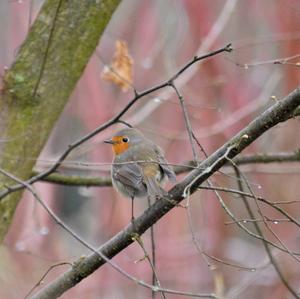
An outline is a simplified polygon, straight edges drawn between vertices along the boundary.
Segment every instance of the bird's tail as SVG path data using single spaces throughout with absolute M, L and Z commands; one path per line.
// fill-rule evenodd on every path
M 147 191 L 148 195 L 149 196 L 153 198 L 161 198 L 168 195 L 168 192 L 161 187 L 157 181 L 155 177 L 150 176 L 143 178 L 145 179 L 145 183 L 147 187 Z

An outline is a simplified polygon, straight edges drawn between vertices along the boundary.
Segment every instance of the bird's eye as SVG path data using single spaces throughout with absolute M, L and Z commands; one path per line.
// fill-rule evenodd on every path
M 126 143 L 130 140 L 126 137 L 125 137 L 121 140 Z

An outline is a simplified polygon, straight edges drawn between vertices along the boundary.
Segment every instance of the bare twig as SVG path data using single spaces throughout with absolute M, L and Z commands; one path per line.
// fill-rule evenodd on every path
M 188 197 L 187 200 L 187 215 L 189 228 L 192 236 L 192 240 L 197 250 L 203 257 L 208 266 L 211 270 L 215 270 L 218 268 L 215 266 L 210 264 L 208 258 L 216 262 L 221 263 L 224 265 L 236 268 L 242 270 L 254 271 L 257 270 L 253 267 L 247 267 L 230 262 L 224 260 L 211 255 L 210 255 L 204 251 L 202 245 L 196 237 L 193 226 L 192 221 L 191 209 L 190 204 L 190 197 Z M 204 154 L 207 159 L 208 156 L 206 152 L 202 146 L 197 138 L 193 135 L 193 138 L 198 146 Z M 213 188 L 209 189 L 212 190 L 216 193 L 217 197 L 221 196 L 218 194 L 216 189 Z M 210 187 L 212 187 L 212 183 L 208 179 L 208 183 Z M 199 189 L 201 188 L 200 186 Z
M 293 201 L 281 201 L 273 202 L 259 196 L 256 196 L 257 200 L 262 202 L 270 206 L 286 217 L 290 221 L 299 227 L 300 227 L 300 222 L 284 210 L 276 205 L 281 204 L 289 204 L 300 203 L 300 201 L 295 200 Z M 251 198 L 253 198 L 252 194 L 238 190 L 234 189 L 221 187 L 215 186 L 200 186 L 199 189 L 210 190 L 214 190 L 241 195 Z
M 40 179 L 47 182 L 65 185 L 78 186 L 95 186 L 99 187 L 106 186 L 111 186 L 111 180 L 110 176 L 101 177 L 97 176 L 86 176 L 66 175 L 59 173 L 52 173 L 47 176 Z M 296 162 L 300 162 L 300 150 L 295 152 L 287 153 L 276 153 L 243 155 L 243 156 L 234 158 L 234 162 L 238 165 L 257 164 L 279 163 Z M 69 164 L 78 164 L 74 169 L 79 170 L 81 166 L 85 169 L 88 168 L 89 170 L 93 168 L 97 170 L 101 167 L 105 165 L 110 166 L 112 163 L 91 163 L 73 162 L 68 161 L 68 163 L 64 162 L 63 165 L 64 168 L 69 169 L 70 168 Z M 176 174 L 179 174 L 187 172 L 197 168 L 194 161 L 189 161 L 182 164 L 169 163 L 173 168 Z M 40 172 L 33 171 L 33 176 L 36 176 L 40 174 Z M 284 204 L 284 201 L 279 203 Z M 203 149 L 200 150 L 204 153 Z M 56 162 L 52 162 L 52 166 L 53 164 Z M 140 161 L 141 163 L 144 161 Z
M 242 106 L 238 109 L 234 111 L 226 118 L 222 117 L 218 122 L 209 127 L 200 128 L 195 132 L 198 136 L 203 138 L 212 136 L 224 132 L 227 128 L 231 127 L 247 117 L 256 111 L 259 111 L 266 106 L 270 99 L 270 95 L 273 91 L 280 81 L 281 77 L 278 71 L 271 74 L 269 78 L 265 83 L 264 87 L 260 94 L 248 103 Z
M 21 184 L 23 184 L 26 189 L 29 190 L 34 197 L 42 206 L 54 221 L 74 238 L 87 248 L 91 250 L 96 257 L 96 260 L 99 262 L 105 261 L 110 265 L 117 271 L 129 279 L 142 286 L 150 289 L 156 292 L 164 293 L 181 294 L 186 296 L 202 298 L 216 298 L 215 294 L 199 294 L 186 292 L 167 289 L 156 286 L 151 285 L 130 275 L 110 260 L 110 257 L 108 257 L 102 252 L 101 248 L 98 250 L 94 248 L 80 237 L 65 224 L 44 202 L 35 191 L 31 185 L 11 174 L 0 168 L 0 173 L 16 181 Z M 42 299 L 55 298 L 59 297 L 62 291 L 66 286 L 65 285 L 60 287 L 62 288 L 51 290 L 51 293 L 44 292 L 38 293 L 31 298 L 38 298 Z M 72 264 L 72 268 L 68 271 L 74 271 L 77 276 L 79 270 L 84 264 L 86 260 L 86 257 L 81 257 Z M 131 242 L 135 241 L 139 235 L 133 231 L 131 235 Z M 68 283 L 75 284 L 79 282 L 73 281 L 68 281 Z M 37 284 L 33 287 L 35 288 L 38 286 Z M 135 230 L 135 223 L 133 227 Z
M 197 165 L 199 160 L 197 151 L 195 145 L 194 140 L 194 136 L 191 124 L 186 105 L 184 99 L 182 95 L 179 91 L 175 85 L 173 80 L 171 81 L 170 82 L 170 86 L 174 89 L 177 96 L 179 100 L 184 118 L 186 129 L 188 134 L 189 140 L 192 150 L 194 160 Z
M 197 50 L 197 56 L 201 56 L 204 53 L 209 51 L 225 28 L 233 13 L 237 4 L 238 0 L 228 0 L 224 3 L 223 7 L 210 30 L 206 35 Z M 161 106 L 162 101 L 149 101 L 136 113 L 131 117 L 128 121 L 134 125 L 136 125 L 142 121 L 143 121 L 157 109 Z M 181 88 L 187 84 L 194 76 L 199 69 L 196 68 L 191 69 L 176 80 L 176 87 Z M 171 93 L 169 90 L 165 90 L 158 95 L 158 99 L 166 99 L 170 98 Z
M 278 224 L 284 222 L 291 222 L 291 220 L 285 218 L 281 219 L 272 219 L 266 216 L 264 216 L 265 218 L 265 221 L 273 223 L 274 224 Z M 249 223 L 258 222 L 263 222 L 264 220 L 260 219 L 244 218 L 242 219 L 238 219 L 237 222 Z M 228 221 L 223 224 L 227 225 L 236 224 L 236 221 Z
M 300 88 L 295 90 L 282 100 L 277 102 L 271 107 L 260 115 L 247 126 L 220 148 L 201 163 L 198 168 L 192 171 L 180 182 L 169 191 L 169 197 L 172 201 L 165 199 L 161 199 L 156 202 L 140 216 L 135 220 L 134 225 L 130 224 L 110 240 L 101 246 L 99 250 L 105 257 L 111 258 L 121 251 L 134 241 L 132 238 L 135 234 L 141 235 L 152 225 L 162 217 L 175 206 L 174 203 L 179 202 L 183 199 L 184 192 L 188 186 L 190 194 L 196 191 L 200 185 L 216 171 L 226 163 L 228 158 L 232 159 L 245 148 L 272 127 L 281 122 L 283 122 L 292 117 L 294 111 L 300 104 Z M 42 294 L 58 294 L 60 295 L 78 283 L 84 278 L 92 273 L 106 262 L 103 258 L 99 259 L 99 254 L 92 253 L 79 263 L 77 269 L 72 269 L 66 272 L 40 291 L 34 298 L 45 298 Z M 203 169 L 209 169 L 202 176 Z M 209 297 L 216 297 L 210 293 Z
M 257 222 L 253 222 L 255 228 L 258 234 L 259 235 L 260 235 L 267 254 L 269 258 L 271 263 L 276 271 L 281 281 L 289 291 L 295 298 L 300 298 L 296 291 L 293 289 L 283 274 L 280 268 L 269 247 L 269 244 L 265 238 L 262 230 Z M 251 219 L 255 219 L 255 216 L 251 208 L 251 207 L 246 199 L 242 194 L 241 197 L 248 213 Z M 233 161 L 230 161 L 232 164 L 236 172 L 237 176 L 238 179 L 239 177 L 238 184 L 239 188 L 243 193 L 243 186 L 240 179 L 242 176 L 236 164 L 235 165 Z M 258 209 L 259 215 L 263 216 L 257 202 L 256 197 L 252 191 L 252 190 L 247 182 L 247 180 L 243 179 L 246 184 L 253 197 L 254 195 L 256 205 Z M 264 223 L 268 226 L 268 225 L 265 221 Z M 289 249 L 288 252 L 290 253 Z
M 185 65 L 174 75 L 168 80 L 162 83 L 152 87 L 140 93 L 136 91 L 134 98 L 116 115 L 108 121 L 100 126 L 96 129 L 69 145 L 69 146 L 61 155 L 54 164 L 50 168 L 27 180 L 26 183 L 31 184 L 46 177 L 50 174 L 56 171 L 69 154 L 76 148 L 99 133 L 116 123 L 119 122 L 122 116 L 141 98 L 153 92 L 169 86 L 170 81 L 174 80 L 188 68 L 195 63 L 202 60 L 224 52 L 231 52 L 232 50 L 231 44 L 229 44 L 224 47 L 204 55 L 195 57 Z M 24 185 L 20 184 L 16 184 L 18 185 L 12 186 L 7 190 L 3 190 L 0 194 L 0 199 L 11 193 L 24 188 Z
M 68 262 L 61 262 L 50 266 L 40 279 L 31 289 L 24 298 L 24 299 L 28 298 L 37 287 L 43 284 L 44 280 L 46 277 L 54 268 L 65 265 L 68 265 L 72 267 L 72 264 Z
M 146 258 L 152 270 L 152 285 L 155 286 L 161 287 L 160 280 L 159 282 L 157 271 L 156 273 L 155 258 L 155 249 L 154 247 L 153 249 L 153 244 L 155 248 L 154 237 L 153 239 L 154 236 L 153 233 L 151 233 L 151 238 L 152 252 L 152 262 L 149 255 L 145 247 L 141 238 L 142 237 L 137 236 L 136 240 L 142 249 L 144 253 L 144 258 Z M 163 291 L 159 293 L 161 293 L 162 298 L 166 299 L 166 297 Z M 152 290 L 152 298 L 155 298 L 155 290 Z M 151 232 L 153 232 L 152 231 L 153 225 L 151 228 Z M 153 254 L 154 251 L 154 256 Z
M 299 63 L 298 62 L 294 63 L 291 63 L 290 61 L 300 57 L 300 54 L 297 54 L 287 57 L 280 58 L 262 61 L 247 63 L 243 63 L 235 62 L 231 60 L 230 61 L 234 62 L 235 65 L 242 68 L 247 69 L 250 67 L 261 66 L 261 65 L 272 64 L 279 64 L 284 65 L 284 64 L 288 65 L 292 65 L 298 67 L 300 67 Z
M 151 249 L 152 260 L 153 261 L 151 261 L 147 252 L 145 254 L 148 259 L 152 269 L 152 285 L 158 285 L 160 288 L 160 284 L 156 271 L 156 252 L 155 239 L 154 228 L 153 224 L 150 228 Z M 150 196 L 147 197 L 148 203 L 148 208 L 150 208 L 151 204 L 151 200 Z M 155 297 L 155 293 L 152 289 L 152 299 L 156 298 Z M 140 245 L 143 249 L 145 253 L 145 249 L 146 248 L 142 247 L 142 243 Z M 162 295 L 165 299 L 165 296 L 163 292 Z

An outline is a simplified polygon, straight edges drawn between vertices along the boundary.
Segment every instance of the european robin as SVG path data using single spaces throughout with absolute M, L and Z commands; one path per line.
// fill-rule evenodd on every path
M 168 194 L 161 186 L 160 184 L 167 178 L 174 182 L 176 178 L 174 171 L 168 164 L 160 147 L 155 144 L 144 136 L 139 130 L 132 128 L 127 128 L 117 132 L 110 140 L 106 140 L 103 142 L 111 144 L 115 156 L 112 164 L 111 173 L 113 186 L 123 195 L 132 199 L 132 220 L 133 218 L 133 202 L 135 197 L 141 197 L 148 196 L 151 198 L 161 198 Z

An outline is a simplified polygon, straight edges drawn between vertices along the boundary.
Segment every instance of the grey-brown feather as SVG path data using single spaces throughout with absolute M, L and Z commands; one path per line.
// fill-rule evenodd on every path
M 176 178 L 174 171 L 167 163 L 164 157 L 162 150 L 155 144 L 146 138 L 138 131 L 134 129 L 125 129 L 119 132 L 118 132 L 118 136 L 127 136 L 130 141 L 130 146 L 127 151 L 126 151 L 120 155 L 116 155 L 112 167 L 112 175 L 115 181 L 114 184 L 122 194 L 128 197 L 142 197 L 148 195 L 155 197 L 157 196 L 161 197 L 168 193 L 158 184 L 166 178 L 174 182 Z

